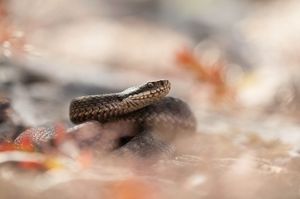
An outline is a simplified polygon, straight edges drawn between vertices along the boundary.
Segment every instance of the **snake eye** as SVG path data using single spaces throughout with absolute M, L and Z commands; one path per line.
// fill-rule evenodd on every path
M 152 82 L 148 82 L 150 83 L 147 83 L 147 86 L 151 88 L 155 86 L 154 85 Z

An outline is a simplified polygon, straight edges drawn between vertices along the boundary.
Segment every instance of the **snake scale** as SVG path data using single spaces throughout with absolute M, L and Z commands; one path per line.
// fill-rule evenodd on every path
M 164 140 L 173 138 L 178 133 L 182 134 L 195 131 L 196 125 L 196 121 L 194 115 L 189 107 L 186 103 L 179 99 L 171 97 L 166 97 L 172 87 L 168 80 L 158 80 L 160 81 L 149 82 L 139 86 L 130 88 L 118 93 L 84 96 L 73 99 L 70 104 L 69 116 L 71 121 L 75 124 L 85 123 L 91 121 L 96 121 L 104 125 L 108 123 L 111 123 L 123 121 L 123 124 L 136 126 L 132 132 L 132 139 L 128 140 L 125 146 L 134 150 L 139 150 L 142 145 L 154 145 L 159 148 L 162 144 L 154 139 L 153 135 L 160 135 Z M 36 130 L 30 131 L 31 137 L 36 138 L 35 142 L 37 143 L 41 140 L 49 140 L 54 134 L 49 130 Z M 17 143 L 21 140 L 25 133 L 23 133 L 14 141 Z M 155 144 L 151 142 L 156 142 Z

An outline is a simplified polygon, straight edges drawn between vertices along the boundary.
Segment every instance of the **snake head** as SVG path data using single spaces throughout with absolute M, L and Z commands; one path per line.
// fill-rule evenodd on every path
M 155 81 L 146 83 L 137 87 L 133 87 L 125 90 L 122 93 L 128 96 L 125 97 L 129 100 L 136 101 L 145 101 L 145 103 L 152 103 L 159 100 L 163 97 L 164 97 L 169 93 L 171 85 L 169 81 L 167 80 L 158 80 L 160 81 Z

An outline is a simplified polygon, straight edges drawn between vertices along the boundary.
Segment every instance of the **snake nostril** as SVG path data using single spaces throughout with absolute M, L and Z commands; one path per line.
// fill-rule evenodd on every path
M 125 137 L 120 137 L 118 141 L 118 145 L 117 143 L 118 147 L 121 147 L 128 143 L 133 137 L 134 136 L 123 136 Z

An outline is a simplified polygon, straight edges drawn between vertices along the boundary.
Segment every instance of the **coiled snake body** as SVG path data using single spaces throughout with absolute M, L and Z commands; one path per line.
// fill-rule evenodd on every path
M 150 142 L 154 141 L 152 133 L 163 135 L 162 137 L 167 137 L 168 139 L 179 133 L 190 132 L 194 131 L 196 127 L 196 121 L 194 116 L 187 104 L 179 99 L 171 97 L 164 97 L 169 93 L 171 86 L 169 80 L 160 80 L 153 82 L 149 82 L 140 86 L 127 89 L 122 92 L 118 93 L 98 95 L 92 95 L 80 97 L 73 99 L 70 104 L 70 110 L 69 115 L 72 122 L 76 124 L 84 123 L 90 121 L 97 121 L 102 124 L 111 123 L 119 121 L 125 121 L 138 127 L 132 134 L 135 135 L 132 140 L 127 143 L 127 147 L 136 148 L 141 143 L 145 144 L 145 142 L 151 145 Z M 32 131 L 31 133 L 45 134 L 50 133 L 41 131 Z M 32 135 L 32 137 L 46 137 L 39 135 Z M 20 140 L 21 135 L 15 140 Z M 39 142 L 38 138 L 35 142 Z M 52 137 L 52 135 L 47 137 Z

